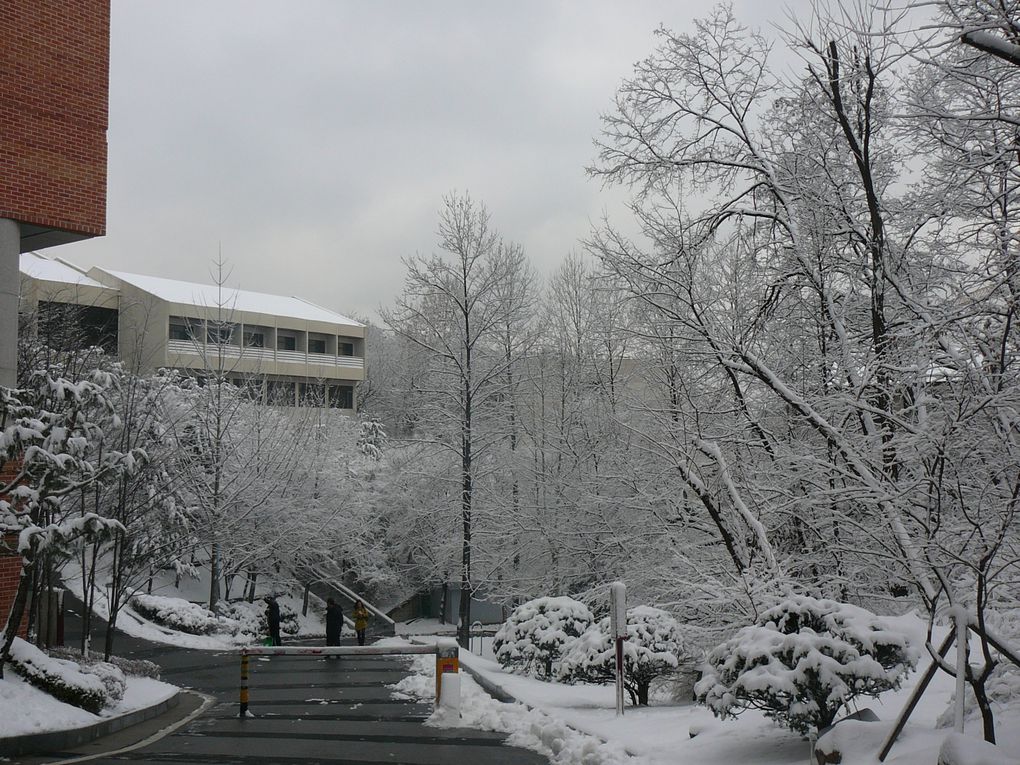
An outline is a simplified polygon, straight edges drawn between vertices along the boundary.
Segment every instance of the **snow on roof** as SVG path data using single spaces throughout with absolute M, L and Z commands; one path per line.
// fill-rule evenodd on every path
M 96 270 L 110 275 L 168 302 L 203 307 L 214 307 L 221 303 L 228 309 L 248 312 L 268 314 L 282 317 L 356 326 L 364 326 L 360 322 L 321 307 L 296 296 L 282 296 L 237 289 L 232 287 L 209 285 L 98 268 Z
M 27 252 L 20 255 L 20 270 L 22 274 L 40 280 L 76 286 L 87 286 L 111 290 L 63 260 L 48 258 L 33 252 Z

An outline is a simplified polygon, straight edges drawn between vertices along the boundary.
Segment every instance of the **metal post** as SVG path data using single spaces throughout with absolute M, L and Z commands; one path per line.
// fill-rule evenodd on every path
M 249 656 L 243 648 L 241 654 L 241 678 L 239 704 L 240 705 L 239 716 L 242 719 L 248 716 L 249 692 L 248 688 L 249 672 Z
M 626 587 L 624 583 L 617 581 L 610 586 L 611 602 L 610 614 L 613 637 L 615 643 L 616 665 L 616 689 L 617 715 L 621 717 L 624 713 L 624 675 L 623 642 L 628 637 L 626 611 Z

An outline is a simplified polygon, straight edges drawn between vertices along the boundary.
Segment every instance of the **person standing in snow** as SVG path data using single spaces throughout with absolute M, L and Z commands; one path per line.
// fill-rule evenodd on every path
M 269 595 L 265 599 L 267 604 L 266 615 L 272 646 L 282 646 L 280 630 L 280 607 L 274 596 Z
M 359 646 L 365 646 L 365 634 L 370 614 L 360 599 L 356 601 L 353 612 L 356 633 Z
M 325 633 L 327 646 L 340 646 L 343 619 L 342 607 L 331 597 L 327 598 L 326 619 Z

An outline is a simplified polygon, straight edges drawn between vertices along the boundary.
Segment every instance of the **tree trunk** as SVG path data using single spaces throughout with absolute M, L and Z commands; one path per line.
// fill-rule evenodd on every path
M 220 596 L 219 580 L 220 574 L 219 545 L 214 542 L 211 547 L 210 556 L 210 580 L 209 603 L 209 610 L 213 610 Z
M 985 683 L 975 680 L 971 682 L 971 687 L 981 714 L 982 720 L 984 741 L 995 745 L 996 741 L 994 714 L 986 692 Z

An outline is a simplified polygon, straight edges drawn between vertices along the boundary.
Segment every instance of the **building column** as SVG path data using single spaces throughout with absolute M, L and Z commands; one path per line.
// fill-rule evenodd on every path
M 18 222 L 8 219 L 0 219 L 0 386 L 15 387 L 17 379 L 17 352 L 20 281 L 20 232 Z

